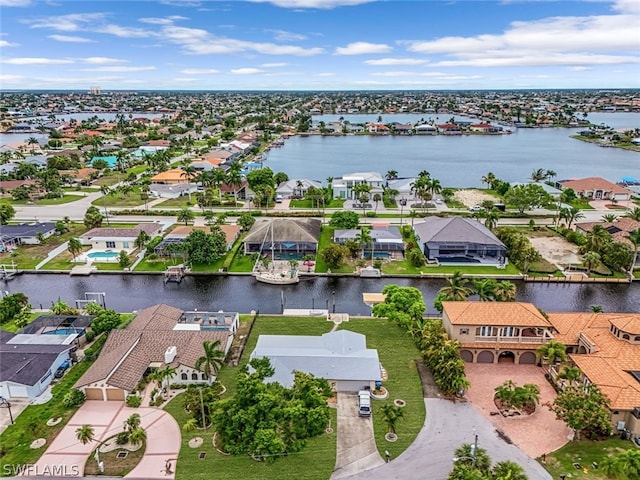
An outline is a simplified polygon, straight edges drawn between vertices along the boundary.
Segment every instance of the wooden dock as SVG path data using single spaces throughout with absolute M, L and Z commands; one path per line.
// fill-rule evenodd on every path
M 0 265 L 0 279 L 6 280 L 10 280 L 14 275 L 18 273 L 18 272 L 17 268 L 14 262 L 11 263 L 13 264 L 4 264 Z
M 187 271 L 187 267 L 182 264 L 178 265 L 172 266 L 167 267 L 166 271 L 164 273 L 164 284 L 171 282 L 176 283 L 181 283 L 181 282 L 185 276 Z

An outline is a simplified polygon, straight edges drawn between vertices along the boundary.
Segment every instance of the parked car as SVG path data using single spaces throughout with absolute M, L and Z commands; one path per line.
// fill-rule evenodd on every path
M 69 361 L 65 360 L 58 368 L 54 374 L 54 378 L 58 379 L 63 377 L 64 374 L 69 367 Z
M 475 212 L 478 212 L 483 210 L 483 207 L 480 205 L 475 205 L 471 207 L 470 206 L 469 211 Z
M 283 202 L 283 198 L 282 195 L 278 194 L 277 196 L 276 194 L 275 201 L 277 203 L 281 203 Z
M 359 408 L 358 412 L 359 416 L 365 417 L 369 417 L 371 414 L 371 401 L 370 392 L 366 390 L 361 390 L 358 392 L 359 402 Z

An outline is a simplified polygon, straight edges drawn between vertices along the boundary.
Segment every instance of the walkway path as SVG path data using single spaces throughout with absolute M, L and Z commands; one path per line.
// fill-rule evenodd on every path
M 337 399 L 338 416 L 337 421 L 337 450 L 336 465 L 331 480 L 347 477 L 356 473 L 368 471 L 385 463 L 380 456 L 375 443 L 372 418 L 363 418 L 358 416 L 358 395 L 338 392 Z

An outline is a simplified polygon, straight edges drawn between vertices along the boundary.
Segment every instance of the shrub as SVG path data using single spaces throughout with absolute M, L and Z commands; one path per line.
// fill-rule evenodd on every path
M 72 408 L 81 405 L 86 399 L 85 395 L 81 390 L 73 389 L 66 394 L 63 398 L 63 405 L 68 408 Z
M 158 257 L 159 256 L 155 253 L 151 253 L 147 255 L 146 256 L 147 260 L 156 260 Z
M 116 438 L 116 444 L 119 445 L 124 445 L 128 443 L 129 439 L 129 432 L 125 431 L 123 431 L 118 434 Z
M 85 338 L 88 343 L 92 342 L 95 338 L 96 334 L 91 330 L 87 330 L 85 334 Z
M 128 395 L 126 399 L 126 405 L 129 407 L 136 408 L 140 407 L 141 403 L 141 397 L 137 395 Z
M 380 269 L 382 266 L 382 261 L 379 259 L 375 259 L 373 263 L 373 267 L 376 268 Z

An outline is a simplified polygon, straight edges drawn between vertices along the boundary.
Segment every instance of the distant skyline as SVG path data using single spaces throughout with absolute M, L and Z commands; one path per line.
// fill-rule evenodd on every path
M 0 0 L 0 90 L 88 90 L 94 86 L 105 90 L 433 90 L 582 89 L 640 88 L 640 0 L 588 1 L 517 0 L 485 1 L 268 0 L 227 1 L 167 0 L 132 1 Z

